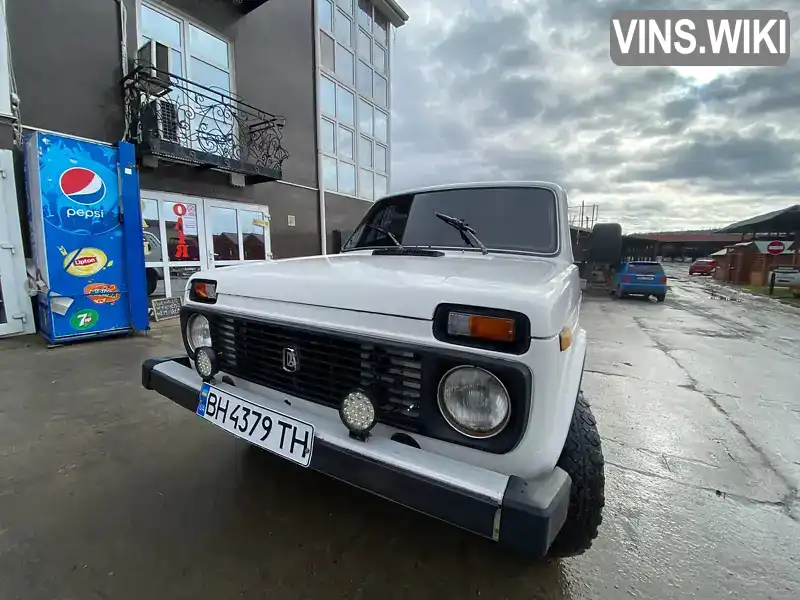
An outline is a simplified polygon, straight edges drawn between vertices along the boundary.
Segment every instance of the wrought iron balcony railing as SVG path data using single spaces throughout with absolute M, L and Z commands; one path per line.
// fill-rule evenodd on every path
M 140 62 L 123 81 L 127 130 L 126 139 L 137 145 L 137 150 L 144 161 L 152 163 L 161 160 L 192 165 L 244 175 L 247 183 L 256 183 L 280 179 L 282 175 L 282 164 L 290 155 L 282 146 L 282 135 L 286 118 L 257 109 L 225 90 L 204 86 Z

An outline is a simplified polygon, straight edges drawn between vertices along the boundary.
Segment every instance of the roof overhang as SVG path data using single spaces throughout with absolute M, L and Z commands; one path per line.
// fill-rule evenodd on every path
M 790 233 L 800 231 L 800 203 L 789 207 L 757 216 L 749 219 L 734 223 L 718 230 L 717 233 Z
M 409 16 L 395 0 L 371 0 L 376 9 L 386 16 L 391 24 L 396 28 L 402 27 L 409 19 Z
M 230 0 L 231 2 L 241 13 L 246 14 L 265 4 L 269 0 Z

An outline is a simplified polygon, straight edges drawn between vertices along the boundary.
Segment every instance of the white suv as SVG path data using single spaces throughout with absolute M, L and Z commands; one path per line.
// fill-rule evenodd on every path
M 148 359 L 143 366 L 143 386 L 158 392 L 227 431 L 284 458 L 537 557 L 574 555 L 585 551 L 596 537 L 604 501 L 604 463 L 595 421 L 580 389 L 588 339 L 580 325 L 581 285 L 573 258 L 565 191 L 556 184 L 533 182 L 453 185 L 393 194 L 374 203 L 339 254 L 270 261 L 196 273 L 189 281 L 181 320 L 187 356 Z M 619 226 L 598 225 L 594 231 L 613 248 L 620 245 Z

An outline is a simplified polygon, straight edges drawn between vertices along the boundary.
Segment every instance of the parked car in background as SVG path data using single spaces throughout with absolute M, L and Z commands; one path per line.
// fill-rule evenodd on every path
M 633 261 L 629 262 L 623 262 L 613 276 L 611 292 L 618 298 L 623 298 L 629 295 L 641 295 L 647 298 L 654 296 L 659 303 L 665 301 L 667 290 L 667 278 L 661 263 L 653 261 Z
M 697 259 L 690 265 L 689 270 L 690 276 L 695 274 L 704 275 L 713 275 L 716 266 L 716 262 L 714 259 L 706 258 Z

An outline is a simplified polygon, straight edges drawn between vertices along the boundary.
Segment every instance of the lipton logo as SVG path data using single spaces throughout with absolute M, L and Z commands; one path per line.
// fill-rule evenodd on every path
M 113 284 L 96 283 L 88 285 L 84 288 L 84 292 L 93 303 L 100 304 L 112 304 L 121 298 L 121 294 L 117 286 Z
M 86 266 L 97 263 L 97 258 L 93 256 L 88 257 L 79 257 L 74 260 L 73 264 L 77 266 Z

